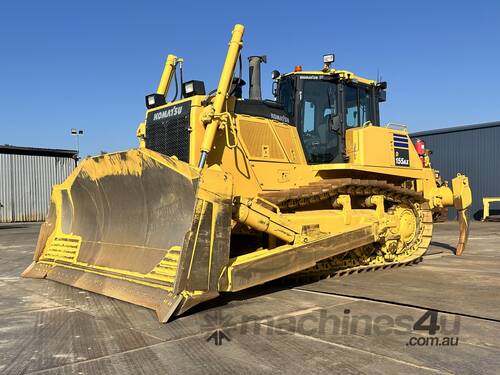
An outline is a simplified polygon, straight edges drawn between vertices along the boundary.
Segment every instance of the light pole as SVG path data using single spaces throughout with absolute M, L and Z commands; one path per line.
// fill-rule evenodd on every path
M 73 128 L 71 130 L 71 135 L 76 137 L 77 141 L 77 160 L 79 160 L 80 145 L 79 141 L 79 137 L 84 135 L 84 131 L 79 129 Z

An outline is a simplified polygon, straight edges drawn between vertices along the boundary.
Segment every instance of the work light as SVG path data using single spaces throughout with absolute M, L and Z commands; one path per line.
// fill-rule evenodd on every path
M 334 62 L 335 60 L 335 55 L 333 54 L 327 54 L 323 56 L 323 62 L 326 64 L 330 64 Z
M 146 107 L 149 109 L 157 107 L 166 104 L 165 98 L 164 96 L 160 94 L 155 93 L 146 96 Z
M 188 81 L 183 84 L 183 96 L 186 97 L 190 97 L 196 95 L 205 95 L 205 86 L 203 81 L 193 80 L 189 81 Z

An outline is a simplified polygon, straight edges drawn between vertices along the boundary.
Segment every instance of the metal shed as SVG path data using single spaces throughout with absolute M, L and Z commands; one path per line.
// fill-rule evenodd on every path
M 52 186 L 65 180 L 75 167 L 77 159 L 77 151 L 73 150 L 50 149 L 26 147 L 19 147 L 7 145 L 0 145 L 0 222 L 44 221 L 49 205 Z
M 469 177 L 473 195 L 473 201 L 471 212 L 476 220 L 482 217 L 482 197 L 487 196 L 500 196 L 500 121 L 494 122 L 426 131 L 410 134 L 413 140 L 418 138 L 424 140 L 428 149 L 432 150 L 431 160 L 433 168 L 438 169 L 446 180 L 451 181 L 458 171 L 465 174 Z M 450 209 L 449 215 L 451 219 L 456 217 L 455 210 Z

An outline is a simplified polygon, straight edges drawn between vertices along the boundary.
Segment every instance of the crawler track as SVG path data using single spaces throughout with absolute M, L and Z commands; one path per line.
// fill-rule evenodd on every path
M 312 281 L 328 277 L 341 277 L 356 273 L 380 270 L 418 263 L 427 250 L 431 242 L 433 221 L 432 212 L 422 194 L 411 189 L 400 187 L 385 181 L 375 180 L 341 179 L 325 180 L 285 191 L 264 193 L 260 196 L 276 205 L 284 212 L 292 212 L 298 209 L 304 209 L 319 202 L 334 198 L 341 194 L 347 194 L 353 197 L 366 197 L 372 195 L 384 195 L 385 199 L 395 205 L 405 205 L 412 209 L 417 219 L 417 224 L 415 240 L 407 247 L 390 259 L 382 254 L 380 244 L 375 243 L 320 262 L 316 266 L 289 276 L 298 281 Z

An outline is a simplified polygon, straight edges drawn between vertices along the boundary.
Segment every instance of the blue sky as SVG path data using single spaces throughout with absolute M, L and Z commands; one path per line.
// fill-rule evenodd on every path
M 144 116 L 144 96 L 156 89 L 166 55 L 172 52 L 185 59 L 185 79 L 203 79 L 210 90 L 216 86 L 233 24 L 242 23 L 246 26 L 243 55 L 267 54 L 269 63 L 263 66 L 264 95 L 270 98 L 270 73 L 274 68 L 286 73 L 299 64 L 306 69 L 321 69 L 323 53 L 335 52 L 337 59 L 334 66 L 374 79 L 378 71 L 388 83 L 388 100 L 382 107 L 382 121 L 406 123 L 414 131 L 466 124 L 500 120 L 500 25 L 500 1 L 325 1 L 321 2 L 267 1 L 241 1 L 181 2 L 153 1 L 130 2 L 106 1 L 48 1 L 42 2 L 1 2 L 0 10 L 0 143 L 38 147 L 75 148 L 75 139 L 69 135 L 72 127 L 86 130 L 81 142 L 82 155 L 136 147 L 135 129 Z

